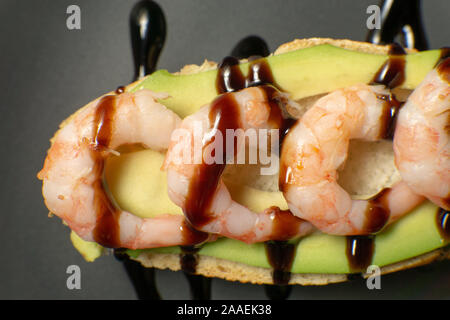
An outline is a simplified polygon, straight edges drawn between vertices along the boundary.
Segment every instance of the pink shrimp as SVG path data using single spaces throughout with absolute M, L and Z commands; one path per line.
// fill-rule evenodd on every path
M 172 134 L 172 140 L 165 159 L 165 167 L 167 171 L 169 195 L 173 202 L 182 208 L 189 222 L 198 230 L 240 240 L 249 243 L 259 242 L 269 240 L 283 240 L 304 235 L 312 231 L 312 225 L 294 216 L 290 212 L 282 211 L 277 208 L 268 208 L 262 212 L 254 212 L 233 200 L 227 188 L 221 179 L 221 175 L 230 156 L 229 151 L 224 149 L 230 140 L 225 141 L 215 152 L 222 154 L 219 161 L 209 161 L 205 155 L 212 144 L 220 135 L 226 139 L 226 131 L 232 129 L 236 130 L 279 128 L 283 119 L 276 101 L 281 97 L 277 91 L 270 87 L 252 87 L 236 92 L 223 94 L 217 98 L 210 104 L 203 107 L 196 113 L 184 119 L 179 129 L 188 133 L 184 135 Z M 199 145 L 201 149 L 199 161 L 195 161 L 195 145 Z M 233 154 L 237 154 L 244 144 L 235 145 Z M 186 158 L 186 149 L 182 146 L 187 146 L 189 156 Z M 203 134 L 196 134 L 196 129 Z
M 175 245 L 190 244 L 194 238 L 203 240 L 207 237 L 191 229 L 185 222 L 184 216 L 167 214 L 153 218 L 144 219 L 115 207 L 104 191 L 102 179 L 104 158 L 110 153 L 116 153 L 114 149 L 125 144 L 139 144 L 158 151 L 162 151 L 168 148 L 170 134 L 181 121 L 177 115 L 155 100 L 168 97 L 164 94 L 157 94 L 147 90 L 141 90 L 135 93 L 123 93 L 119 95 L 108 95 L 92 102 L 65 121 L 53 139 L 43 168 L 37 176 L 43 181 L 43 195 L 47 206 L 52 213 L 58 216 L 75 232 L 85 240 L 97 242 L 107 247 L 146 248 Z
M 380 86 L 357 85 L 335 91 L 321 98 L 304 115 L 290 131 L 285 140 L 281 154 L 280 185 L 292 213 L 310 222 L 317 228 L 326 233 L 340 235 L 354 235 L 374 233 L 378 231 L 388 223 L 397 219 L 423 201 L 423 197 L 419 196 L 412 192 L 404 182 L 400 182 L 371 200 L 352 200 L 350 196 L 337 182 L 338 174 L 336 170 L 345 163 L 350 139 L 374 141 L 386 136 L 392 121 L 390 111 L 392 98 L 388 90 Z
M 438 67 L 430 72 L 410 96 L 400 112 L 397 123 L 397 127 L 394 138 L 394 148 L 396 165 L 404 181 L 417 193 L 423 195 L 442 208 L 450 211 L 450 135 L 449 131 L 450 125 L 450 57 L 440 63 Z

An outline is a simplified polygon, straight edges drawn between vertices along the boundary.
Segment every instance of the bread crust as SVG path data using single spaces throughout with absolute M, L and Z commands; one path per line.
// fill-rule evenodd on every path
M 272 270 L 265 268 L 247 265 L 243 263 L 231 261 L 203 255 L 199 255 L 196 270 L 196 274 L 202 275 L 208 277 L 214 277 L 224 279 L 230 281 L 238 281 L 243 283 L 264 284 L 273 284 Z M 382 275 L 416 267 L 428 264 L 435 261 L 450 259 L 450 251 L 448 247 L 444 247 L 413 258 L 389 265 L 380 268 Z M 177 271 L 181 270 L 180 259 L 180 254 L 158 253 L 147 251 L 132 259 L 139 262 L 145 267 L 163 269 L 169 269 L 173 271 Z M 289 283 L 291 285 L 324 285 L 342 282 L 349 280 L 349 274 L 315 274 L 311 273 L 305 274 L 292 273 Z M 363 274 L 362 277 L 367 278 L 371 274 Z

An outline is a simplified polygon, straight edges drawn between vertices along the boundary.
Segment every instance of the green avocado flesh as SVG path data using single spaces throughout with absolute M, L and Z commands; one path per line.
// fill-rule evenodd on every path
M 380 267 L 408 259 L 447 245 L 449 243 L 442 240 L 436 225 L 436 212 L 438 208 L 430 202 L 425 202 L 396 223 L 392 224 L 375 237 L 375 250 L 372 263 Z M 290 272 L 297 273 L 351 273 L 346 254 L 346 237 L 329 235 L 321 233 L 315 233 L 299 240 L 296 255 Z M 206 244 L 200 249 L 199 254 L 242 263 L 257 267 L 270 268 L 266 253 L 264 243 L 258 243 L 249 245 L 239 241 L 226 238 L 222 238 L 214 242 Z M 170 247 L 140 250 L 128 250 L 127 253 L 132 257 L 136 257 L 143 252 L 150 250 L 156 253 L 172 253 L 177 254 L 181 252 L 178 247 Z
M 267 61 L 272 71 L 275 82 L 282 90 L 291 94 L 291 98 L 295 100 L 319 94 L 326 93 L 339 88 L 348 86 L 358 83 L 369 83 L 378 70 L 387 59 L 388 55 L 370 54 L 343 49 L 326 44 L 268 57 Z M 182 117 L 192 114 L 202 106 L 213 100 L 217 95 L 215 81 L 217 74 L 216 69 L 198 73 L 185 75 L 175 75 L 164 70 L 160 70 L 146 77 L 134 85 L 131 91 L 135 91 L 144 88 L 159 92 L 165 92 L 169 94 L 170 98 L 160 101 Z M 406 55 L 405 80 L 400 88 L 412 89 L 417 86 L 436 63 L 440 56 L 440 50 L 432 50 Z M 248 63 L 242 63 L 239 67 L 245 76 L 248 72 Z
M 338 88 L 360 83 L 369 83 L 389 56 L 363 53 L 338 48 L 330 45 L 321 45 L 266 58 L 275 81 L 282 90 L 291 94 L 291 98 L 298 99 L 332 91 Z M 120 207 L 141 217 L 152 217 L 162 213 L 183 214 L 179 208 L 174 208 L 166 196 L 161 195 L 160 190 L 166 190 L 164 174 L 156 172 L 162 163 L 163 156 L 154 154 L 150 151 L 140 151 L 124 155 L 120 161 L 112 160 L 106 165 L 105 176 L 109 188 Z M 372 263 L 381 267 L 426 253 L 449 244 L 441 239 L 436 222 L 437 207 L 429 202 L 425 202 L 407 215 L 375 236 L 375 250 Z M 192 114 L 217 96 L 215 84 L 217 70 L 211 70 L 189 75 L 173 75 L 164 70 L 160 70 L 134 84 L 130 91 L 135 91 L 144 88 L 159 92 L 167 92 L 171 97 L 160 101 L 182 117 Z M 346 255 L 346 237 L 328 235 L 321 233 L 315 233 L 299 240 L 297 251 L 292 267 L 292 273 L 347 273 L 351 272 Z M 270 268 L 263 243 L 249 245 L 236 240 L 223 238 L 205 245 L 200 249 L 199 254 L 242 263 L 258 267 Z M 405 80 L 401 87 L 408 89 L 415 88 L 436 63 L 440 56 L 440 50 L 433 50 L 407 55 Z M 250 208 L 267 207 L 271 205 L 285 206 L 279 192 L 267 193 L 253 189 L 247 193 L 252 195 L 243 200 Z M 100 256 L 101 252 L 97 247 L 83 245 L 83 239 L 72 239 L 76 248 L 86 257 Z M 132 257 L 136 257 L 143 252 L 149 250 L 156 253 L 181 253 L 178 247 L 161 248 L 126 251 Z M 241 64 L 240 67 L 245 76 L 249 64 Z M 154 198 L 145 201 L 149 194 Z M 91 248 L 98 251 L 88 253 Z M 138 191 L 142 187 L 144 191 Z

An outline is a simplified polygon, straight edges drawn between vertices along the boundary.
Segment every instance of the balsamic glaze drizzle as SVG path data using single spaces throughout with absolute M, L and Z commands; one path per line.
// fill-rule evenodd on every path
M 154 1 L 143 0 L 135 4 L 130 14 L 129 22 L 131 41 L 133 52 L 134 68 L 135 70 L 134 79 L 139 79 L 151 73 L 155 70 L 157 62 L 165 41 L 166 35 L 166 22 L 164 14 L 160 6 Z
M 297 244 L 286 242 L 288 241 L 271 241 L 265 241 L 266 256 L 267 255 L 269 263 L 273 267 L 272 275 L 273 283 L 276 285 L 287 285 L 289 282 L 291 274 L 290 272 L 295 256 L 296 252 Z
M 450 241 L 450 211 L 448 211 L 440 207 L 437 211 L 436 217 L 436 221 L 439 232 L 442 238 L 447 241 Z
M 388 139 L 392 140 L 394 136 L 396 122 L 399 111 L 403 104 L 395 98 L 394 94 L 390 93 L 392 94 L 386 95 L 379 95 L 377 98 L 384 101 L 383 108 L 383 113 L 381 119 L 382 124 L 380 128 L 380 132 L 379 135 L 380 139 Z
M 445 57 L 447 58 L 441 58 L 436 68 L 437 71 L 442 80 L 448 82 L 446 83 L 450 84 L 450 57 Z
M 367 235 L 347 236 L 346 239 L 346 253 L 347 259 L 351 272 L 359 272 L 364 271 L 371 263 L 375 249 L 374 242 L 375 238 L 374 234 L 382 230 L 389 220 L 390 212 L 387 198 L 392 189 L 386 188 L 368 201 L 368 208 L 366 212 L 365 222 L 363 228 L 366 232 Z
M 230 55 L 239 59 L 243 59 L 254 56 L 258 56 L 265 57 L 269 55 L 270 51 L 266 42 L 261 38 L 255 35 L 246 37 L 239 41 L 237 45 L 233 49 Z
M 374 236 L 347 236 L 346 238 L 347 242 L 346 247 L 346 254 L 348 262 L 351 272 L 364 272 L 369 265 L 371 264 L 374 251 Z
M 180 246 L 180 248 L 182 252 L 180 255 L 180 265 L 182 270 L 186 273 L 191 274 L 195 274 L 198 261 L 198 257 L 197 252 L 199 251 L 200 247 L 190 246 Z
M 206 277 L 199 275 L 195 275 L 187 273 L 184 273 L 184 274 L 189 283 L 191 299 L 194 300 L 210 300 L 211 298 L 211 278 Z
M 123 263 L 129 277 L 132 282 L 139 300 L 161 300 L 161 296 L 157 289 L 156 285 L 155 276 L 155 268 L 146 268 L 141 265 L 141 263 L 130 259 L 128 255 L 125 252 L 126 249 L 114 249 L 114 255 L 117 259 Z
M 192 246 L 179 246 L 182 252 L 180 255 L 180 265 L 183 272 L 188 281 L 190 288 L 191 298 L 194 300 L 209 300 L 211 297 L 211 279 L 196 274 L 196 269 L 198 262 L 198 255 L 197 253 L 200 249 L 200 247 Z
M 391 192 L 391 188 L 385 188 L 376 195 L 369 200 L 368 201 L 368 207 L 366 213 L 365 222 L 363 228 L 367 234 L 373 234 L 377 232 L 381 231 L 388 221 L 390 216 L 390 212 L 387 198 Z
M 382 65 L 375 75 L 372 81 L 373 84 L 382 84 L 391 89 L 400 86 L 404 82 L 405 78 L 405 63 L 406 65 L 405 57 L 406 53 L 400 45 L 394 43 L 390 45 L 389 56 L 388 60 Z
M 292 285 L 264 285 L 265 293 L 267 297 L 271 300 L 287 300 L 289 297 L 291 293 L 292 289 Z
M 246 80 L 246 87 L 259 86 L 268 84 L 280 89 L 279 85 L 276 84 L 270 67 L 266 59 L 259 56 L 254 56 L 248 61 L 250 61 L 248 74 Z
M 223 156 L 222 163 L 215 162 L 210 164 L 204 163 L 200 166 L 196 176 L 191 180 L 186 198 L 186 203 L 184 211 L 186 217 L 191 225 L 195 228 L 200 228 L 210 222 L 213 217 L 209 210 L 211 204 L 217 188 L 222 173 L 226 165 L 229 156 L 226 151 L 226 146 L 231 144 L 227 141 L 226 129 L 237 129 L 242 127 L 239 112 L 239 107 L 233 95 L 224 95 L 220 96 L 213 101 L 209 115 L 210 121 L 213 125 L 210 132 L 220 132 L 224 138 L 222 145 L 223 149 L 220 151 Z M 215 141 L 214 135 L 204 142 L 203 146 L 204 148 Z M 237 154 L 236 150 L 234 150 L 234 154 Z
M 216 88 L 218 93 L 223 93 L 237 91 L 245 87 L 245 78 L 242 73 L 239 67 L 239 60 L 234 57 L 229 56 L 224 58 L 219 66 L 218 70 L 218 74 L 216 80 Z
M 368 235 L 346 236 L 346 255 L 351 272 L 359 272 L 364 271 L 371 263 L 375 249 L 374 244 L 375 237 L 371 235 L 381 230 L 388 222 L 390 213 L 386 198 L 390 192 L 391 188 L 386 188 L 373 198 L 369 200 L 364 229 Z M 406 52 L 398 43 L 391 43 L 390 47 L 388 60 L 383 64 L 372 79 L 371 84 L 381 84 L 390 89 L 400 86 L 405 81 L 405 58 Z M 383 106 L 382 124 L 379 135 L 381 139 L 392 139 L 395 131 L 395 125 L 398 113 L 402 105 L 395 97 L 392 92 L 388 95 L 381 95 L 377 97 L 385 102 Z
M 114 248 L 118 247 L 120 243 L 119 239 L 120 229 L 118 222 L 120 211 L 116 209 L 108 197 L 103 187 L 102 174 L 104 167 L 105 154 L 104 149 L 109 147 L 113 126 L 113 120 L 115 112 L 116 96 L 108 95 L 100 99 L 96 107 L 94 124 L 94 139 L 91 152 L 95 163 L 94 169 L 97 173 L 98 179 L 93 183 L 96 212 L 97 218 L 96 225 L 93 232 L 94 241 L 105 247 Z
M 184 244 L 185 243 L 190 245 L 180 246 L 181 252 L 179 258 L 181 270 L 188 281 L 191 297 L 194 300 L 206 300 L 210 299 L 211 293 L 211 280 L 200 275 L 196 275 L 196 270 L 198 262 L 198 256 L 197 252 L 201 249 L 201 244 L 207 241 L 209 234 L 204 232 L 199 231 L 193 228 L 189 222 L 186 219 L 181 229 Z
M 124 93 L 125 92 L 125 88 L 124 86 L 120 86 L 115 90 L 115 94 L 119 95 L 120 94 Z
M 252 56 L 249 60 L 248 73 L 247 77 L 244 76 L 239 66 L 239 61 L 236 57 L 228 56 L 224 58 L 219 66 L 218 74 L 216 80 L 216 89 L 219 94 L 236 91 L 253 86 L 270 85 L 280 88 L 275 82 L 270 67 L 265 58 L 258 56 Z
M 450 47 L 444 47 L 440 49 L 440 56 L 436 64 L 435 63 L 435 67 L 441 63 L 439 62 L 441 62 L 447 58 L 449 58 L 450 56 Z
M 248 73 L 246 78 L 239 67 L 239 61 L 233 57 L 226 57 L 220 65 L 216 82 L 216 86 L 218 94 L 232 92 L 253 86 L 260 86 L 264 89 L 271 104 L 271 113 L 269 121 L 273 121 L 281 132 L 280 145 L 291 126 L 295 123 L 295 119 L 284 119 L 278 105 L 279 101 L 274 101 L 275 89 L 266 85 L 274 86 L 280 88 L 275 82 L 270 67 L 265 59 L 260 56 L 251 56 L 249 60 Z M 294 236 L 301 220 L 293 215 L 289 210 L 281 210 L 277 207 L 271 208 L 274 221 L 274 227 L 271 238 L 274 241 L 269 241 L 265 243 L 267 258 L 273 269 L 272 273 L 274 286 L 266 286 L 266 292 L 269 297 L 288 298 L 291 289 L 284 287 L 288 284 L 290 277 L 290 270 L 295 256 L 296 248 L 296 244 L 289 243 L 286 241 Z M 239 119 L 235 117 L 237 105 L 228 98 L 221 98 L 222 96 L 218 98 L 219 104 L 214 102 L 213 111 L 220 105 L 221 111 L 215 113 L 222 117 L 226 114 L 231 114 L 231 117 L 227 117 L 224 124 L 221 128 L 215 128 L 220 130 L 239 127 Z M 215 170 L 215 174 L 220 175 L 224 167 Z M 202 192 L 196 192 L 197 195 L 204 194 L 208 190 L 202 190 Z M 210 122 L 221 124 L 222 120 Z M 217 180 L 213 179 L 214 186 L 217 186 Z M 199 206 L 194 211 L 198 216 Z M 225 104 L 220 103 L 221 99 L 225 99 Z M 210 180 L 212 174 L 207 174 Z M 283 294 L 274 294 L 275 291 Z

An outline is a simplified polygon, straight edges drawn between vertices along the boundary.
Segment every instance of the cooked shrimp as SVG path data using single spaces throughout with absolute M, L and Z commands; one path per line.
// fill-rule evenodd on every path
M 148 90 L 141 90 L 135 93 L 123 93 L 119 95 L 107 95 L 89 104 L 67 120 L 54 137 L 43 167 L 37 177 L 43 181 L 43 194 L 49 211 L 58 216 L 74 231 L 85 240 L 94 241 L 109 247 L 143 248 L 187 244 L 190 230 L 182 215 L 166 215 L 144 219 L 116 208 L 106 194 L 102 182 L 104 159 L 109 153 L 116 153 L 114 149 L 125 144 L 139 144 L 158 151 L 166 150 L 168 146 L 170 134 L 181 121 L 178 116 L 156 101 L 157 98 L 166 98 L 165 94 L 154 93 Z
M 382 86 L 357 85 L 335 91 L 318 100 L 291 129 L 286 138 L 281 153 L 280 186 L 293 214 L 310 222 L 317 228 L 326 233 L 340 235 L 353 235 L 374 233 L 380 230 L 385 224 L 398 218 L 409 211 L 422 201 L 423 197 L 419 196 L 412 192 L 404 182 L 400 182 L 371 200 L 352 200 L 349 194 L 337 183 L 338 175 L 337 170 L 345 163 L 350 139 L 374 141 L 384 137 L 389 129 L 386 122 L 386 110 L 390 110 L 390 93 Z
M 276 101 L 279 97 L 277 91 L 269 87 L 252 87 L 236 92 L 223 94 L 217 98 L 210 104 L 203 107 L 196 113 L 184 119 L 180 127 L 172 135 L 172 140 L 167 153 L 164 166 L 167 171 L 169 195 L 173 202 L 182 208 L 188 220 L 197 230 L 220 235 L 250 243 L 272 240 L 283 240 L 304 235 L 312 230 L 312 225 L 294 216 L 289 212 L 284 212 L 273 208 L 269 208 L 259 213 L 254 212 L 233 200 L 221 177 L 226 164 L 240 150 L 246 146 L 242 143 L 234 145 L 233 156 L 226 147 L 232 138 L 227 140 L 226 130 L 232 129 L 237 130 L 279 128 L 282 121 L 281 112 Z M 206 153 L 220 134 L 224 139 L 222 145 L 215 150 L 215 155 L 222 154 L 217 161 L 208 161 Z M 194 149 L 196 145 L 200 146 L 200 159 L 196 158 Z M 175 134 L 182 130 L 188 134 Z M 182 146 L 188 146 L 187 150 Z
M 421 84 L 416 88 L 400 111 L 394 138 L 395 163 L 404 181 L 417 193 L 423 195 L 442 208 L 450 211 L 450 86 L 449 82 L 450 74 L 450 58 L 446 58 L 436 69 L 429 72 Z

